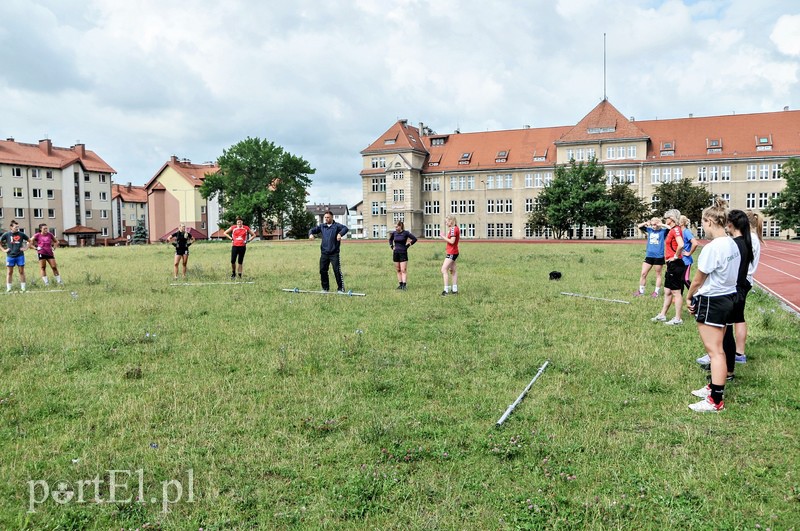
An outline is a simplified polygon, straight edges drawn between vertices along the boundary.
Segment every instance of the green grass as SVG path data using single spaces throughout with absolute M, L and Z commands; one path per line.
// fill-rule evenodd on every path
M 365 297 L 284 293 L 281 288 L 319 289 L 317 242 L 257 242 L 248 250 L 244 273 L 255 284 L 172 286 L 171 246 L 58 250 L 57 256 L 67 291 L 44 294 L 40 283 L 27 294 L 2 295 L 0 338 L 0 527 L 4 529 L 162 529 L 343 528 L 408 529 L 796 529 L 800 520 L 800 399 L 795 389 L 800 372 L 798 320 L 757 289 L 748 298 L 748 364 L 737 367 L 737 381 L 726 388 L 726 412 L 704 416 L 689 411 L 690 391 L 706 383 L 694 359 L 704 351 L 692 320 L 677 328 L 650 323 L 662 301 L 634 299 L 628 305 L 560 295 L 560 291 L 626 301 L 638 282 L 643 245 L 461 243 L 459 296 L 440 297 L 443 244 L 422 242 L 410 250 L 409 291 L 400 293 L 386 243 L 345 243 L 342 256 L 348 289 L 369 294 Z M 80 480 L 101 480 L 100 497 L 108 501 L 110 470 L 132 471 L 132 477 L 117 476 L 117 503 L 93 503 L 94 487 L 86 487 L 85 503 L 44 501 L 29 512 L 31 480 L 55 490 L 60 481 L 75 491 Z M 193 282 L 226 282 L 229 274 L 229 245 L 199 243 L 192 247 L 190 275 Z M 547 359 L 550 366 L 501 428 L 494 425 Z M 162 482 L 181 481 L 184 498 L 162 511 Z M 143 476 L 144 503 L 121 501 L 138 494 L 138 469 Z M 563 271 L 561 282 L 547 281 L 552 269 Z M 29 279 L 39 275 L 29 253 Z M 190 470 L 194 499 L 187 501 Z

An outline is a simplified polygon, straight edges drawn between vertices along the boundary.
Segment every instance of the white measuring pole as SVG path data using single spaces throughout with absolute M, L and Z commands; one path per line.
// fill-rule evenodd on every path
M 515 402 L 508 406 L 508 408 L 497 422 L 496 425 L 499 426 L 503 424 L 503 423 L 522 400 L 534 383 L 539 377 L 543 372 L 549 363 L 548 359 L 539 369 L 537 373 L 515 401 Z

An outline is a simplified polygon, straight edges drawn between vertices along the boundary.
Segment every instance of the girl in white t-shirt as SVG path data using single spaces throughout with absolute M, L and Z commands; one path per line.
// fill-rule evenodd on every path
M 689 406 L 692 410 L 700 412 L 717 412 L 724 408 L 724 389 L 727 371 L 723 342 L 726 324 L 736 298 L 736 282 L 741 257 L 737 246 L 731 237 L 726 234 L 727 214 L 725 201 L 717 197 L 714 205 L 705 209 L 702 214 L 702 225 L 706 236 L 711 239 L 710 243 L 704 246 L 697 261 L 697 270 L 686 296 L 689 310 L 695 317 L 701 339 L 710 358 L 711 372 L 711 384 L 691 393 L 704 400 Z

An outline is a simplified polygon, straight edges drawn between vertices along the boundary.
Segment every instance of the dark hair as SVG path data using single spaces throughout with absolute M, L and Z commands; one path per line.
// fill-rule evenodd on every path
M 744 211 L 737 209 L 733 209 L 728 212 L 728 223 L 741 234 L 746 244 L 747 256 L 743 257 L 747 259 L 747 263 L 750 264 L 754 261 L 754 256 L 751 235 L 751 231 L 749 219 L 747 215 Z
M 400 230 L 405 230 L 403 221 L 398 221 L 396 224 L 396 226 L 398 226 L 402 229 Z
M 333 213 L 329 210 L 326 210 L 323 215 L 327 215 L 330 214 L 333 218 Z
M 244 221 L 242 217 L 241 216 L 237 216 L 236 219 L 237 222 L 241 220 L 242 221 Z

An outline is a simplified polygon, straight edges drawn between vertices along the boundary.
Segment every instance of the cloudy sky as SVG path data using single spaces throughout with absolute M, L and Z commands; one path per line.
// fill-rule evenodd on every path
M 400 118 L 424 123 L 440 133 L 573 125 L 604 97 L 603 40 L 606 33 L 606 95 L 624 115 L 645 119 L 761 112 L 800 107 L 800 2 L 793 0 L 349 0 L 4 0 L 0 1 L 0 136 L 35 143 L 44 137 L 65 148 L 82 141 L 116 169 L 115 181 L 145 184 L 172 154 L 198 162 L 213 161 L 226 149 L 249 136 L 270 140 L 308 161 L 316 170 L 310 200 L 353 204 L 361 199 L 360 152 Z

